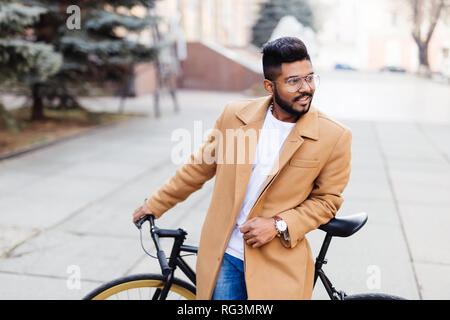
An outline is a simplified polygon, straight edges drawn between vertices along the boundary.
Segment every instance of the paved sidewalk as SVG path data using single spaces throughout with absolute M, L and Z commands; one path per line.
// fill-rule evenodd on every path
M 136 119 L 89 133 L 80 137 L 12 159 L 0 162 L 0 256 L 0 299 L 79 299 L 103 282 L 128 274 L 143 272 L 159 272 L 157 263 L 143 253 L 139 243 L 139 234 L 130 219 L 133 210 L 173 174 L 178 165 L 171 163 L 171 153 L 175 142 L 170 140 L 173 129 L 182 128 L 194 132 L 194 121 L 203 120 L 203 132 L 210 128 L 226 103 L 233 100 L 250 98 L 239 94 L 212 92 L 179 91 L 181 112 L 174 116 L 170 99 L 163 99 L 163 116 L 157 120 L 152 117 L 152 97 L 142 97 L 126 104 L 126 109 L 147 113 L 148 117 Z M 440 110 L 440 119 L 428 118 L 426 122 L 399 122 L 393 117 L 375 121 L 342 115 L 337 119 L 353 129 L 353 167 L 351 180 L 344 194 L 345 202 L 338 215 L 342 216 L 364 211 L 370 215 L 367 225 L 352 237 L 332 240 L 325 270 L 336 287 L 352 293 L 369 292 L 385 292 L 413 299 L 449 299 L 450 273 L 449 226 L 450 182 L 450 128 L 448 119 L 441 119 L 446 110 Z M 214 179 L 169 212 L 157 222 L 163 227 L 183 228 L 189 232 L 188 244 L 198 244 L 202 222 L 210 200 Z M 324 234 L 318 229 L 307 235 L 316 256 Z M 118 106 L 118 100 L 96 99 L 97 109 Z M 82 288 L 70 288 L 76 271 L 80 271 Z M 327 297 L 319 283 L 314 293 L 315 300 Z M 195 264 L 195 258 L 189 258 L 190 263 Z

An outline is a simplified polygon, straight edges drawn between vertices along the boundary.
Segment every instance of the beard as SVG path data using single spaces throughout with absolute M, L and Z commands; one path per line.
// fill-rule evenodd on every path
M 313 95 L 310 93 L 304 93 L 294 99 L 293 99 L 292 103 L 290 103 L 286 101 L 279 96 L 277 88 L 275 83 L 274 88 L 274 99 L 278 106 L 279 106 L 286 112 L 292 115 L 300 117 L 307 113 L 309 111 L 312 101 Z M 296 102 L 304 96 L 308 96 L 311 98 L 309 103 L 306 109 L 302 111 L 296 110 L 293 106 L 295 102 Z

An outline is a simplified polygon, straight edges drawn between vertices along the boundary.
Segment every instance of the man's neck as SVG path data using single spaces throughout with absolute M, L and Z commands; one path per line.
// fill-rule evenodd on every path
M 269 106 L 274 117 L 279 120 L 284 122 L 288 122 L 293 123 L 297 122 L 297 121 L 299 117 L 288 113 L 281 108 L 282 107 L 277 106 L 272 102 L 270 106 Z

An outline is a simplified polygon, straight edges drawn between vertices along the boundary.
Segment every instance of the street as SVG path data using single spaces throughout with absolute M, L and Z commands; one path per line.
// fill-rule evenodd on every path
M 178 128 L 194 131 L 194 121 L 203 121 L 204 130 L 211 128 L 222 109 L 228 101 L 253 98 L 239 93 L 179 90 L 178 96 L 181 112 L 175 115 L 169 97 L 162 99 L 162 117 L 156 120 L 152 115 L 152 96 L 145 96 L 127 100 L 125 110 L 149 115 L 111 126 L 93 130 L 76 138 L 0 162 L 0 299 L 79 299 L 103 282 L 134 273 L 160 273 L 157 261 L 147 256 L 140 247 L 138 231 L 132 222 L 132 212 L 176 171 L 177 165 L 171 162 L 172 146 L 171 133 Z M 369 216 L 367 224 L 352 237 L 332 239 L 324 270 L 336 288 L 350 293 L 379 292 L 397 295 L 410 299 L 450 299 L 450 258 L 448 226 L 450 222 L 450 91 L 447 86 L 405 75 L 333 72 L 321 74 L 321 85 L 312 104 L 351 128 L 353 135 L 351 180 L 344 193 L 345 202 L 337 214 L 343 216 L 365 211 Z M 197 245 L 214 184 L 214 178 L 200 190 L 165 214 L 157 223 L 164 228 L 184 228 L 189 234 L 186 244 Z M 114 98 L 84 100 L 92 109 L 117 110 L 118 100 Z M 317 230 L 307 234 L 315 257 L 325 233 Z M 313 299 L 328 299 L 323 288 L 318 282 Z M 154 253 L 150 237 L 145 233 L 147 249 Z M 186 257 L 187 261 L 195 267 L 195 257 Z

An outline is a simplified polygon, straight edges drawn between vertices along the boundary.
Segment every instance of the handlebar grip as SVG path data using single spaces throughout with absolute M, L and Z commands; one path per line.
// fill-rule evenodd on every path
M 162 274 L 165 276 L 167 276 L 170 274 L 171 270 L 171 269 L 168 265 L 164 251 L 160 250 L 157 252 L 157 256 L 161 267 Z
M 139 220 L 135 222 L 136 227 L 140 230 L 144 222 L 148 220 L 153 227 L 154 223 L 154 216 L 150 214 L 149 214 L 142 216 Z

